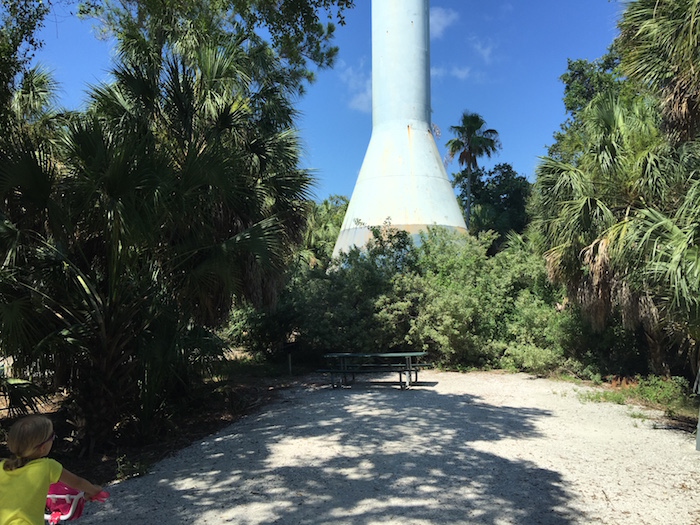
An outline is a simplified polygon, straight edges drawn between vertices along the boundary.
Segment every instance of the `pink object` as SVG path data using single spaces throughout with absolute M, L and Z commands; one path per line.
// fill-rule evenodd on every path
M 47 497 L 45 519 L 47 519 L 51 525 L 56 525 L 59 521 L 74 520 L 81 516 L 84 506 L 85 501 L 83 492 L 78 491 L 60 482 L 50 485 Z
M 90 501 L 97 501 L 103 503 L 104 503 L 109 496 L 109 494 L 105 491 L 101 491 L 94 496 L 95 497 L 90 498 Z

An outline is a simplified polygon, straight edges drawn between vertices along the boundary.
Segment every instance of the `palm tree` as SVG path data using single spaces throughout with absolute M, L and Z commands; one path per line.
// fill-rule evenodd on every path
M 466 111 L 462 114 L 460 125 L 450 127 L 450 131 L 457 136 L 446 143 L 448 149 L 447 158 L 448 163 L 457 155 L 459 166 L 465 168 L 460 174 L 456 175 L 453 181 L 453 186 L 464 185 L 463 193 L 466 203 L 464 211 L 466 224 L 468 229 L 471 210 L 471 188 L 473 175 L 478 169 L 477 159 L 485 155 L 489 157 L 501 148 L 497 130 L 491 129 L 484 129 L 485 123 L 484 119 L 478 114 Z
M 332 195 L 319 204 L 310 203 L 311 210 L 308 217 L 303 243 L 303 248 L 300 255 L 311 267 L 319 265 L 324 269 L 331 260 L 334 245 L 341 227 L 343 218 L 348 205 L 348 200 L 345 196 Z
M 648 87 L 660 97 L 669 132 L 679 140 L 687 140 L 696 134 L 700 125 L 700 57 L 697 50 L 700 39 L 700 3 L 694 0 L 639 0 L 629 3 L 619 23 L 620 33 L 616 43 L 620 52 L 622 73 Z
M 74 218 L 81 236 L 74 252 L 76 264 L 70 268 L 75 282 L 86 283 L 74 290 L 75 303 L 91 306 L 75 309 L 75 327 L 90 327 L 72 336 L 88 351 L 85 364 L 92 372 L 81 377 L 110 379 L 82 383 L 82 402 L 89 407 L 92 424 L 103 424 L 106 412 L 117 415 L 133 408 L 105 404 L 119 391 L 121 399 L 138 397 L 142 423 L 149 416 L 149 408 L 161 405 L 174 383 L 191 375 L 192 357 L 207 341 L 190 342 L 195 333 L 207 338 L 207 330 L 222 325 L 235 302 L 248 300 L 256 304 L 273 302 L 282 270 L 302 236 L 311 178 L 298 167 L 299 144 L 290 126 L 290 113 L 269 97 L 256 97 L 255 89 L 268 89 L 265 71 L 254 68 L 237 48 L 208 42 L 195 51 L 182 54 L 167 50 L 159 61 L 127 52 L 114 74 L 116 81 L 93 91 L 91 114 L 71 125 L 66 154 L 68 194 L 100 205 L 75 207 Z M 266 65 L 268 73 L 274 74 L 274 62 Z
M 697 226 L 700 221 L 700 179 L 696 168 L 700 163 L 700 146 L 692 140 L 673 150 L 669 151 L 660 162 L 659 169 L 673 184 L 667 184 L 659 207 L 636 207 L 625 220 L 619 222 L 604 235 L 606 239 L 615 250 L 611 253 L 631 272 L 635 273 L 645 292 L 654 298 L 663 315 L 661 321 L 665 330 L 675 340 L 690 344 L 683 345 L 693 374 L 697 374 L 700 367 L 700 354 L 695 342 L 700 340 L 700 250 Z
M 50 71 L 40 66 L 35 66 L 24 73 L 19 83 L 18 89 L 13 94 L 10 105 L 13 116 L 18 121 L 33 123 L 47 119 L 53 115 L 52 107 L 56 100 L 58 86 Z
M 7 124 L 0 137 L 0 260 L 0 355 L 13 357 L 13 373 L 21 375 L 39 362 L 44 370 L 52 368 L 60 359 L 55 353 L 55 338 L 46 337 L 47 332 L 56 328 L 47 315 L 35 315 L 42 300 L 42 293 L 36 286 L 45 267 L 47 228 L 59 225 L 61 221 L 60 208 L 51 193 L 57 174 L 54 143 L 51 139 L 57 126 L 53 104 L 56 86 L 49 72 L 38 67 L 25 71 L 10 97 Z M 0 374 L 0 391 L 8 400 L 10 414 L 23 413 L 30 409 L 36 409 L 41 391 L 29 382 L 21 379 L 11 379 Z
M 0 245 L 4 271 L 0 284 L 0 349 L 12 354 L 29 349 L 33 358 L 49 349 L 60 349 L 77 370 L 72 384 L 95 439 L 102 440 L 122 417 L 137 421 L 141 432 L 151 433 L 153 417 L 176 386 L 186 388 L 194 367 L 214 345 L 210 329 L 222 324 L 235 301 L 271 302 L 282 271 L 304 231 L 311 178 L 298 165 L 299 147 L 278 59 L 273 54 L 210 41 L 178 53 L 176 45 L 161 46 L 155 54 L 144 41 L 124 49 L 112 83 L 94 88 L 88 112 L 70 117 L 47 141 L 26 132 L 20 139 L 0 142 Z
M 594 328 L 601 331 L 606 327 L 613 307 L 620 307 L 625 328 L 643 328 L 649 346 L 650 364 L 655 373 L 668 374 L 673 357 L 662 343 L 663 335 L 659 320 L 659 306 L 665 301 L 662 287 L 652 288 L 649 249 L 640 225 L 642 217 L 657 216 L 661 210 L 672 210 L 683 196 L 689 173 L 658 129 L 658 115 L 651 101 L 640 98 L 626 103 L 613 95 L 605 94 L 595 99 L 579 115 L 583 133 L 582 147 L 571 164 L 544 157 L 538 167 L 532 205 L 535 218 L 531 226 L 542 236 L 549 274 L 566 285 L 569 298 L 581 306 Z M 666 224 L 655 230 L 659 235 Z

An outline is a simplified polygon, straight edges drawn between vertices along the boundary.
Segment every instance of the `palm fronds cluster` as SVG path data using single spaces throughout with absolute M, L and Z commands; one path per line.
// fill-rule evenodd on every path
M 211 350 L 222 345 L 211 332 L 226 320 L 235 301 L 247 300 L 259 306 L 274 302 L 280 276 L 295 246 L 302 241 L 312 180 L 299 166 L 300 143 L 293 129 L 294 112 L 290 101 L 297 88 L 277 54 L 260 38 L 237 29 L 232 40 L 219 38 L 223 32 L 181 31 L 155 36 L 136 31 L 122 35 L 112 83 L 92 87 L 85 112 L 58 113 L 53 106 L 51 77 L 39 69 L 28 71 L 11 101 L 12 125 L 0 139 L 0 346 L 20 370 L 48 370 L 55 386 L 70 385 L 94 439 L 104 440 L 127 419 L 136 422 L 137 431 L 146 433 L 170 394 L 185 389 Z
M 700 158 L 698 135 L 700 94 L 697 79 L 700 34 L 696 1 L 639 0 L 628 3 L 619 25 L 621 32 L 613 47 L 620 57 L 616 81 L 626 87 L 595 94 L 589 104 L 575 114 L 576 149 L 565 161 L 554 157 L 543 158 L 538 168 L 534 202 L 535 220 L 533 227 L 541 236 L 551 275 L 567 285 L 569 296 L 576 299 L 600 330 L 609 319 L 613 309 L 619 308 L 626 326 L 641 328 L 648 342 L 652 371 L 667 374 L 680 362 L 690 362 L 694 373 L 698 367 L 696 344 L 699 334 L 700 271 L 698 267 Z

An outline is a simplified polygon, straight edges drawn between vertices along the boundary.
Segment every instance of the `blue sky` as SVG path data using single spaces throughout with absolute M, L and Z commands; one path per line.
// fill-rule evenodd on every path
M 451 137 L 448 127 L 458 124 L 462 112 L 467 110 L 481 114 L 488 125 L 500 133 L 502 151 L 490 159 L 483 159 L 482 164 L 488 168 L 499 162 L 510 163 L 518 173 L 533 180 L 538 157 L 544 155 L 554 133 L 564 120 L 563 89 L 559 76 L 566 71 L 567 58 L 595 59 L 603 55 L 617 33 L 616 24 L 623 5 L 617 0 L 431 0 L 431 91 L 432 121 L 442 134 L 435 140 L 442 155 L 445 151 L 444 145 Z M 340 49 L 335 68 L 318 72 L 316 81 L 297 104 L 300 111 L 298 126 L 304 145 L 303 165 L 313 170 L 317 183 L 315 189 L 316 199 L 321 200 L 332 194 L 351 196 L 371 133 L 371 73 L 370 0 L 355 0 L 356 8 L 346 13 L 346 25 L 336 28 L 336 43 Z M 65 10 L 50 14 L 42 34 L 46 46 L 36 55 L 39 61 L 53 71 L 62 88 L 60 103 L 67 108 L 77 108 L 84 102 L 87 85 L 106 80 L 112 54 L 110 43 L 96 40 L 90 22 L 79 22 Z M 447 166 L 448 174 L 458 170 L 456 162 Z

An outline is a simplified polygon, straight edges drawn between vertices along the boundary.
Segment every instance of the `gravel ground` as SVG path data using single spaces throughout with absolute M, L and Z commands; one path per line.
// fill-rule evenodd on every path
M 332 389 L 319 376 L 282 392 L 276 402 L 157 464 L 148 475 L 108 486 L 111 496 L 106 504 L 87 504 L 81 524 L 229 523 L 244 524 L 636 524 L 700 524 L 700 452 L 696 452 L 694 436 L 658 425 L 655 412 L 633 407 L 581 401 L 586 387 L 519 374 L 481 373 L 465 374 L 423 371 L 420 384 L 404 392 L 386 380 L 362 381 L 349 388 Z

